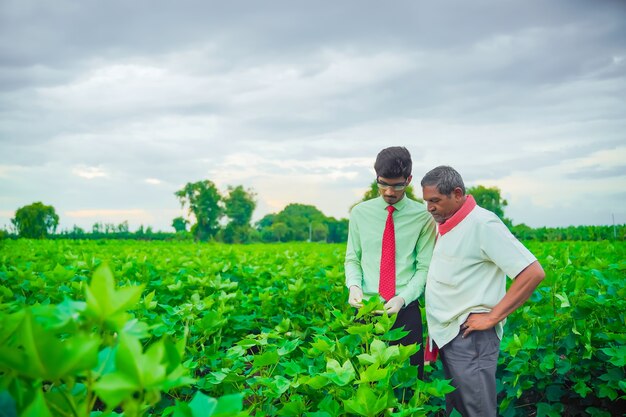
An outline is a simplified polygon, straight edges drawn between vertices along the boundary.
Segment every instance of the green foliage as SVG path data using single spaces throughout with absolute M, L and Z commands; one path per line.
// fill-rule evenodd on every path
M 240 246 L 178 242 L 9 240 L 1 242 L 0 259 L 0 403 L 13 407 L 18 415 L 84 416 L 121 407 L 125 415 L 342 416 L 436 416 L 443 412 L 442 396 L 452 388 L 443 377 L 440 361 L 426 368 L 427 381 L 418 381 L 407 360 L 417 347 L 391 345 L 403 332 L 390 331 L 394 317 L 373 315 L 381 305 L 372 300 L 356 313 L 347 305 L 343 266 L 345 245 L 311 244 L 246 245 Z M 626 401 L 626 335 L 623 328 L 626 313 L 625 242 L 528 243 L 548 274 L 529 302 L 508 318 L 497 372 L 500 414 L 509 417 L 533 415 L 619 415 Z M 404 402 L 398 401 L 410 389 L 414 394 Z
M 225 210 L 225 215 L 229 218 L 231 223 L 238 226 L 245 226 L 249 225 L 256 205 L 254 198 L 254 193 L 250 190 L 247 191 L 240 185 L 236 187 L 228 187 L 228 197 L 224 198 Z
M 250 225 L 250 221 L 254 210 L 256 206 L 254 199 L 254 193 L 250 190 L 246 191 L 242 186 L 228 188 L 229 192 L 227 197 L 224 199 L 225 209 L 225 214 L 230 220 L 222 232 L 221 240 L 227 243 L 249 243 L 253 238 L 255 232 Z
M 15 413 L 24 416 L 90 416 L 98 407 L 98 399 L 104 403 L 107 412 L 121 406 L 126 416 L 140 416 L 160 401 L 162 393 L 190 385 L 195 381 L 188 376 L 188 369 L 182 365 L 186 339 L 176 342 L 168 336 L 156 338 L 127 311 L 139 303 L 143 286 L 127 285 L 118 289 L 109 267 L 101 265 L 95 269 L 90 285 L 76 285 L 72 295 L 78 295 L 83 286 L 86 303 L 65 298 L 60 304 L 36 303 L 20 307 L 20 303 L 4 303 L 0 316 L 0 391 L 6 390 L 11 397 Z M 71 281 L 74 273 L 67 273 L 57 264 L 50 276 L 59 276 L 59 282 Z M 149 345 L 144 352 L 142 343 Z
M 337 220 L 331 217 L 327 217 L 318 209 L 314 206 L 299 204 L 289 204 L 280 213 L 267 215 L 256 224 L 261 240 L 267 242 L 305 241 L 322 242 L 324 241 L 332 243 L 344 242 L 347 240 L 348 220 L 346 219 Z
M 36 202 L 17 209 L 15 216 L 11 221 L 20 237 L 39 239 L 45 238 L 49 235 L 55 232 L 59 222 L 59 218 L 53 206 L 48 206 L 40 202 Z
M 547 273 L 547 277 L 525 306 L 509 318 L 505 330 L 510 335 L 503 340 L 499 375 L 504 398 L 499 409 L 504 416 L 528 415 L 531 408 L 537 407 L 537 415 L 576 415 L 585 410 L 593 415 L 604 415 L 598 410 L 608 410 L 612 416 L 626 404 L 625 376 L 626 336 L 624 332 L 624 321 L 626 313 L 625 247 L 623 243 L 555 243 L 531 244 L 530 248 L 538 257 Z
M 182 206 L 188 205 L 189 214 L 193 214 L 197 222 L 192 226 L 191 231 L 197 240 L 208 240 L 214 237 L 220 228 L 218 222 L 223 214 L 223 209 L 220 204 L 222 198 L 217 188 L 214 183 L 208 180 L 204 180 L 193 183 L 188 183 L 180 190 L 175 193 L 176 197 L 180 200 Z
M 389 332 L 394 317 L 372 315 L 372 311 L 382 308 L 379 302 L 370 302 L 357 314 L 345 302 L 342 261 L 346 246 L 305 244 L 234 246 L 180 242 L 131 242 L 10 241 L 0 255 L 0 279 L 7 290 L 0 293 L 0 345 L 14 353 L 0 352 L 10 363 L 0 362 L 0 393 L 6 388 L 19 414 L 87 416 L 91 411 L 115 411 L 120 406 L 125 415 L 224 416 L 333 416 L 364 415 L 423 416 L 435 396 L 441 398 L 449 385 L 443 380 L 420 382 L 408 359 L 417 346 L 390 346 L 388 342 L 402 336 L 404 332 Z M 8 336 L 19 333 L 30 310 L 34 332 L 52 332 L 48 338 L 39 333 L 26 339 L 37 341 L 36 349 Z M 410 388 L 417 394 L 409 401 L 400 403 L 396 392 Z M 55 365 L 48 364 L 39 352 L 55 350 Z M 362 398 L 375 399 L 373 404 L 361 404 Z
M 519 239 L 530 241 L 592 241 L 615 240 L 623 241 L 626 240 L 626 224 L 611 226 L 574 226 L 555 228 L 542 227 L 540 228 L 532 228 L 524 224 L 518 224 L 511 228 L 512 233 Z
M 186 232 L 189 221 L 187 220 L 181 216 L 174 218 L 172 222 L 172 226 L 175 230 L 176 233 L 182 232 Z

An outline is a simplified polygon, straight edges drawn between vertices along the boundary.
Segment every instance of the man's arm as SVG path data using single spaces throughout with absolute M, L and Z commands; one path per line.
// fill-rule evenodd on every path
M 356 220 L 352 214 L 349 222 L 349 226 L 347 246 L 345 258 L 345 283 L 347 288 L 351 288 L 352 286 L 356 286 L 362 289 L 363 273 L 361 262 L 362 251 L 361 247 L 360 236 Z
M 521 272 L 516 277 L 503 298 L 489 313 L 472 313 L 461 327 L 464 330 L 463 337 L 465 337 L 473 331 L 478 330 L 486 330 L 491 328 L 504 319 L 527 301 L 541 281 L 545 278 L 545 272 L 537 260 L 528 266 Z

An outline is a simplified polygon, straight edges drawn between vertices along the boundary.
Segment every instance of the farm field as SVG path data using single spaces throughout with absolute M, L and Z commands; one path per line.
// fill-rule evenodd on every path
M 343 271 L 344 244 L 297 243 L 245 245 L 199 244 L 185 242 L 0 240 L 0 409 L 10 411 L 0 415 L 49 416 L 141 415 L 206 416 L 406 416 L 439 415 L 443 409 L 443 395 L 450 389 L 438 364 L 428 367 L 426 382 L 418 381 L 407 359 L 417 348 L 390 346 L 388 341 L 400 338 L 399 332 L 388 332 L 393 318 L 369 314 L 379 306 L 369 303 L 358 315 L 347 305 Z M 500 413 L 504 416 L 622 416 L 626 407 L 626 242 L 528 242 L 548 275 L 529 302 L 507 319 L 498 372 Z M 407 402 L 397 401 L 404 393 Z

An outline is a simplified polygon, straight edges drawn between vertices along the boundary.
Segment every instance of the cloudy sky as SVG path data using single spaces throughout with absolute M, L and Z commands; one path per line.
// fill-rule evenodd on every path
M 129 222 L 132 230 L 142 224 L 169 231 L 172 219 L 184 213 L 173 193 L 189 182 L 210 179 L 224 192 L 229 185 L 242 185 L 257 193 L 256 220 L 293 202 L 315 205 L 329 216 L 344 218 L 374 178 L 373 161 L 380 148 L 403 145 L 412 152 L 414 181 L 436 165 L 453 165 L 470 185 L 499 186 L 509 203 L 504 213 L 515 222 L 538 226 L 626 223 L 626 1 L 514 1 L 288 1 L 40 0 L 1 0 L 0 5 L 0 228 L 8 227 L 16 209 L 37 200 L 54 206 L 61 219 L 60 229 L 76 225 L 89 229 L 94 222 Z

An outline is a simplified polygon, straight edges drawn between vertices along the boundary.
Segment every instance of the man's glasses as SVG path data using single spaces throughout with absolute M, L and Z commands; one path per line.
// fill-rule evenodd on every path
M 394 190 L 395 191 L 400 191 L 404 190 L 407 186 L 406 180 L 404 183 L 388 184 L 377 179 L 376 181 L 379 189 L 383 190 L 387 190 L 390 188 Z

